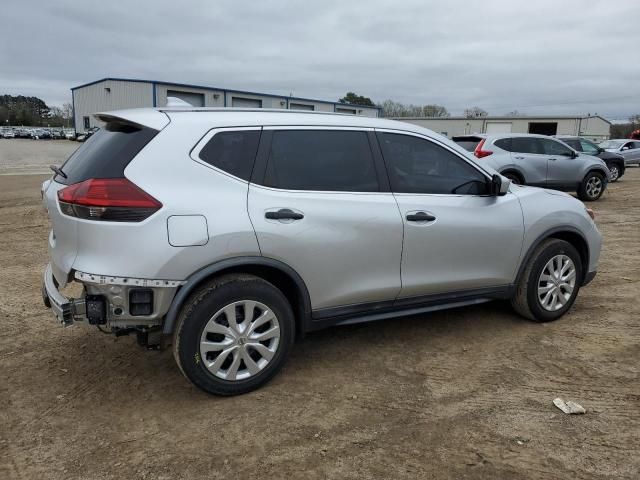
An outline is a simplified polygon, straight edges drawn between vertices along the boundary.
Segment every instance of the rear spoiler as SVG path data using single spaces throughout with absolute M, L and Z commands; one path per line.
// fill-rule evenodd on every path
M 101 112 L 94 114 L 95 118 L 106 123 L 111 122 L 122 122 L 132 124 L 141 127 L 148 127 L 160 131 L 170 123 L 169 117 L 163 112 L 156 110 L 144 108 L 132 109 L 107 112 Z

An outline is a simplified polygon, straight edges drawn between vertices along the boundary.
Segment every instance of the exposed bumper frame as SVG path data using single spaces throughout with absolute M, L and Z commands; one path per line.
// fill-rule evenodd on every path
M 45 270 L 43 278 L 43 299 L 46 306 L 50 307 L 58 321 L 65 326 L 71 325 L 76 320 L 84 320 L 86 317 L 85 299 L 69 299 L 62 294 L 59 290 L 53 275 L 51 264 L 48 264 Z

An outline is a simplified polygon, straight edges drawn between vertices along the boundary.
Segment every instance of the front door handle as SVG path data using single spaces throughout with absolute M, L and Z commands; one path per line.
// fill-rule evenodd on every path
M 421 222 L 430 221 L 435 221 L 436 217 L 432 215 L 425 212 L 416 212 L 418 213 L 411 214 L 407 214 L 406 217 L 407 221 L 416 221 L 414 222 L 423 221 Z
M 514 158 L 518 160 L 524 160 L 524 157 L 520 156 L 515 156 Z
M 550 161 L 555 161 L 558 159 L 554 158 L 549 158 Z
M 286 219 L 293 220 L 300 220 L 304 218 L 304 215 L 301 213 L 295 212 L 290 209 L 285 208 L 275 211 L 269 211 L 265 213 L 265 218 L 269 219 L 278 220 L 282 220 Z

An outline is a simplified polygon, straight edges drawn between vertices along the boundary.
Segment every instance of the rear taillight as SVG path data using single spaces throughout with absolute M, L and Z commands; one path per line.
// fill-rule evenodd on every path
M 126 178 L 108 178 L 104 179 L 89 179 L 82 182 L 68 186 L 58 191 L 58 198 L 61 211 L 67 215 L 85 219 L 124 222 L 138 222 L 146 219 L 162 207 L 161 203 L 134 184 Z
M 493 152 L 488 150 L 483 149 L 486 139 L 482 139 L 476 147 L 474 151 L 474 155 L 478 158 L 482 158 L 493 154 Z

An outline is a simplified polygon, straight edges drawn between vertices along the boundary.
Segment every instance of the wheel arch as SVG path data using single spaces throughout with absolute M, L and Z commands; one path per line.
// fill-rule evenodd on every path
M 305 332 L 305 327 L 311 315 L 311 306 L 310 297 L 306 285 L 298 273 L 292 268 L 280 261 L 266 257 L 248 256 L 250 257 L 236 257 L 220 261 L 207 266 L 191 275 L 180 288 L 174 297 L 163 323 L 163 334 L 172 334 L 182 306 L 192 293 L 202 284 L 216 277 L 227 274 L 238 273 L 251 274 L 268 281 L 281 290 L 291 305 L 294 312 L 296 332 L 296 337 L 302 337 Z
M 582 267 L 582 277 L 579 282 L 583 284 L 588 273 L 590 254 L 588 243 L 585 237 L 579 230 L 572 226 L 571 225 L 561 226 L 548 230 L 542 234 L 531 244 L 522 260 L 517 273 L 514 285 L 518 284 L 535 249 L 544 241 L 550 238 L 554 238 L 566 241 L 576 248 L 580 256 Z
M 510 173 L 516 175 L 520 180 L 522 185 L 526 185 L 526 180 L 523 173 L 516 168 L 514 167 L 508 167 L 498 173 L 504 176 Z
M 581 183 L 583 183 L 585 179 L 589 174 L 594 172 L 599 174 L 603 176 L 605 180 L 608 178 L 607 172 L 602 168 L 598 166 L 593 166 L 595 167 L 590 167 L 585 173 L 582 180 L 581 179 Z

